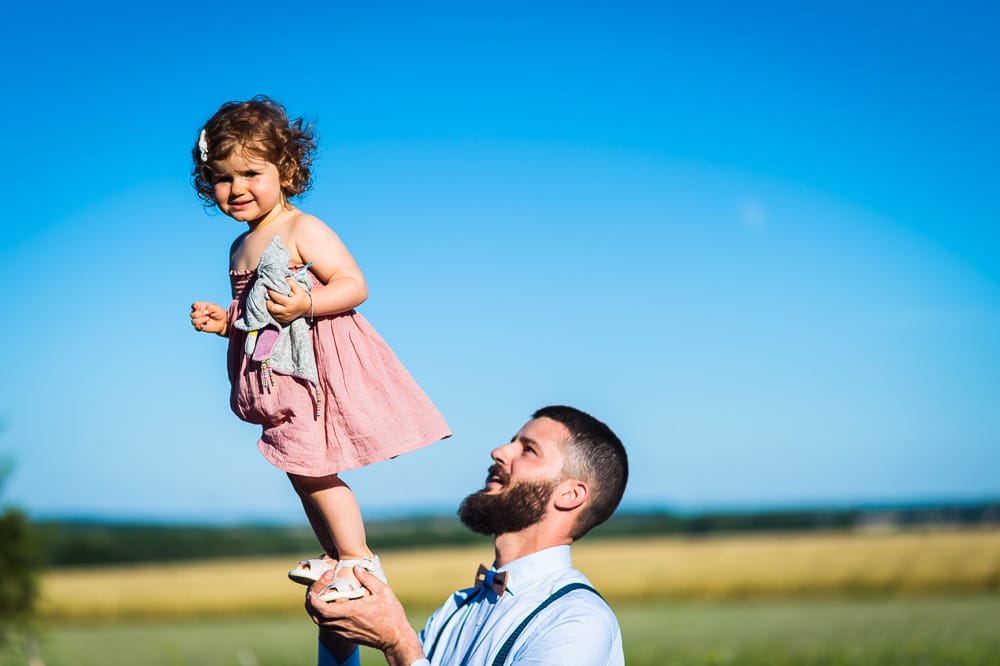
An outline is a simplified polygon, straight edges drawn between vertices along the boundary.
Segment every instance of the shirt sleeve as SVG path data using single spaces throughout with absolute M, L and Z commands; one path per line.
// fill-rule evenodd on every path
M 322 643 L 318 643 L 318 650 L 317 666 L 360 666 L 360 656 L 359 649 L 356 647 L 351 655 L 344 662 L 337 662 L 332 656 Z

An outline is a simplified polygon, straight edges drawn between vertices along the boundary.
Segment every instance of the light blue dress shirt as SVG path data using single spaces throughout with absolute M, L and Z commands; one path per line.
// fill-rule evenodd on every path
M 457 592 L 431 616 L 420 635 L 425 654 L 437 643 L 429 660 L 419 660 L 410 666 L 490 666 L 504 643 L 522 621 L 554 592 L 570 583 L 590 583 L 583 574 L 572 567 L 570 547 L 566 545 L 549 548 L 518 559 L 500 569 L 508 572 L 507 591 L 498 598 L 492 589 L 471 587 Z M 573 591 L 558 599 L 534 617 L 515 642 L 504 662 L 505 666 L 550 666 L 564 664 L 576 666 L 624 666 L 623 646 L 619 624 L 611 608 L 593 592 L 581 589 Z M 335 662 L 320 645 L 320 666 L 335 666 Z M 356 653 L 340 666 L 354 666 L 358 657 Z M 473 598 L 456 612 L 456 608 L 468 597 Z
M 490 589 L 472 587 L 455 593 L 429 620 L 420 636 L 426 654 L 438 640 L 430 661 L 431 666 L 489 666 L 504 643 L 523 619 L 557 590 L 570 583 L 589 583 L 584 575 L 572 567 L 570 547 L 566 545 L 545 549 L 514 561 L 500 569 L 508 572 L 507 590 L 500 598 Z M 580 666 L 624 666 L 623 646 L 619 625 L 613 611 L 599 596 L 588 590 L 574 590 L 551 604 L 534 618 L 515 642 L 503 664 L 550 666 L 561 664 Z M 461 602 L 469 596 L 475 597 L 447 621 Z

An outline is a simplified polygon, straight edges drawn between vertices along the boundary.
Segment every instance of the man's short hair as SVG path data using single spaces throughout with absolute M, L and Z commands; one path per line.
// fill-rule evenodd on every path
M 606 521 L 614 512 L 623 497 L 628 475 L 628 460 L 623 444 L 607 425 L 581 410 L 567 406 L 547 406 L 536 411 L 532 418 L 548 418 L 560 423 L 569 431 L 570 437 L 565 446 L 565 460 L 562 471 L 566 478 L 575 478 L 587 482 L 589 489 L 589 502 L 579 517 L 572 537 L 577 540 L 594 527 Z

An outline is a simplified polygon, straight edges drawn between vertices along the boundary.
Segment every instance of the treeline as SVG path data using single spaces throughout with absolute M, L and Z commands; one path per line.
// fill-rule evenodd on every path
M 672 534 L 696 536 L 705 534 L 743 532 L 771 532 L 828 529 L 854 530 L 867 529 L 898 529 L 952 525 L 972 526 L 977 525 L 1000 527 L 1000 501 L 969 504 L 918 505 L 906 506 L 876 506 L 863 508 L 794 510 L 772 510 L 752 512 L 709 512 L 685 515 L 664 511 L 628 512 L 615 516 L 605 524 L 595 530 L 594 534 L 605 536 L 653 534 Z
M 149 525 L 75 521 L 47 521 L 32 523 L 44 566 L 114 564 L 232 557 L 281 555 L 303 557 L 317 554 L 320 548 L 308 526 L 201 526 Z M 689 515 L 663 511 L 621 512 L 595 530 L 587 539 L 642 535 L 684 535 L 693 536 L 740 532 L 772 532 L 829 529 L 837 530 L 894 529 L 944 525 L 976 525 L 1000 527 L 1000 505 L 1000 501 L 979 504 L 744 512 L 710 512 Z M 378 551 L 437 545 L 452 545 L 485 542 L 486 538 L 471 533 L 453 516 L 422 516 L 403 519 L 372 521 L 368 526 L 369 543 Z
M 93 521 L 45 521 L 32 523 L 42 566 L 79 566 L 288 554 L 297 557 L 315 556 L 322 550 L 310 528 L 306 526 L 245 525 L 237 526 L 150 525 Z M 438 517 L 417 517 L 409 520 L 374 521 L 367 525 L 369 543 L 379 551 L 430 545 L 472 543 L 485 539 L 464 529 L 456 518 Z

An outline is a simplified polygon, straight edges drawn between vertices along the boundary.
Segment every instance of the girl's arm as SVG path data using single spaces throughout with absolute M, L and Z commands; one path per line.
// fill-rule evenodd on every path
M 196 302 L 191 305 L 191 311 L 190 315 L 192 325 L 197 331 L 214 333 L 227 338 L 227 311 L 216 304 L 207 302 Z
M 289 280 L 292 290 L 291 295 L 285 296 L 276 292 L 270 292 L 269 311 L 279 321 L 288 322 L 302 316 L 317 316 L 335 314 L 348 311 L 363 303 L 367 297 L 367 287 L 363 274 L 343 242 L 325 223 L 310 215 L 301 214 L 290 227 L 286 243 L 293 254 L 297 254 L 303 263 L 312 262 L 311 271 L 323 282 L 323 286 L 308 292 L 293 280 Z

